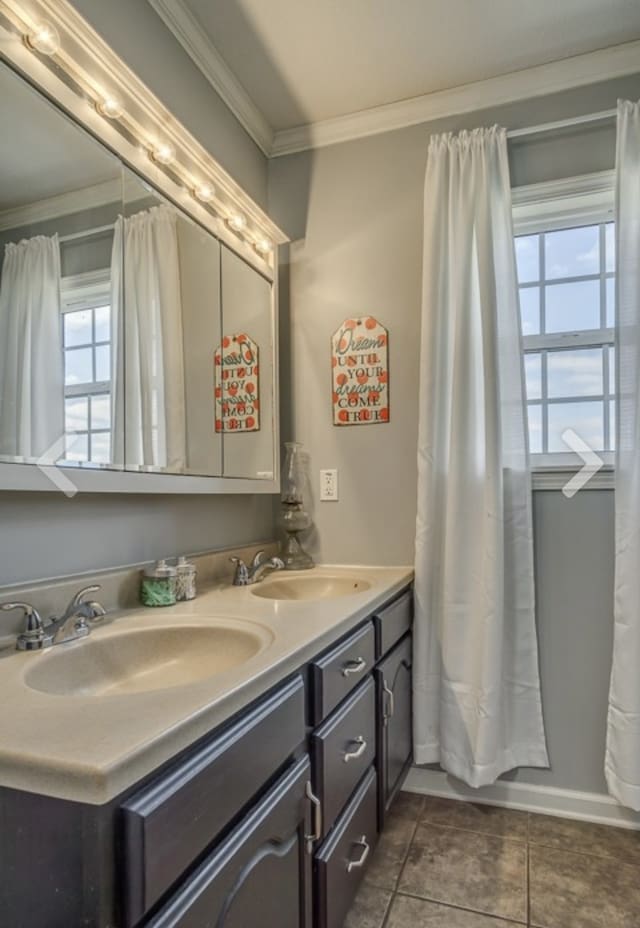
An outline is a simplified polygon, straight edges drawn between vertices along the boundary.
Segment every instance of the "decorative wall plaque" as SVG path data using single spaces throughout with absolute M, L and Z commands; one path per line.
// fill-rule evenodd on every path
M 214 356 L 215 378 L 215 432 L 251 432 L 260 430 L 259 371 L 259 350 L 257 345 L 245 332 L 223 336 L 222 343 L 216 350 Z
M 350 425 L 377 424 L 389 421 L 388 332 L 375 318 L 363 316 L 345 320 L 332 337 L 332 395 L 334 424 L 339 426 Z

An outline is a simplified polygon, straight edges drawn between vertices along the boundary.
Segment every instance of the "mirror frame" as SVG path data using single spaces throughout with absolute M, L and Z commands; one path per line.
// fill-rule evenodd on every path
M 274 440 L 274 478 L 270 480 L 128 472 L 98 468 L 65 468 L 50 464 L 37 465 L 0 462 L 0 490 L 61 491 L 70 497 L 77 492 L 175 494 L 275 494 L 280 490 L 280 441 L 279 432 L 277 247 L 289 241 L 284 233 L 128 67 L 67 0 L 0 0 L 0 60 L 37 89 L 40 93 L 163 195 L 237 254 L 272 284 L 271 327 L 274 361 L 274 413 L 272 425 Z M 59 48 L 49 56 L 33 48 L 28 38 L 41 23 L 53 26 L 60 40 Z M 169 164 L 162 164 L 153 156 L 158 145 L 169 145 L 175 154 Z M 123 111 L 112 119 L 100 112 L 105 100 L 116 100 Z M 197 198 L 196 189 L 206 183 L 215 191 L 212 199 L 205 202 Z M 231 221 L 240 215 L 244 221 L 235 229 Z

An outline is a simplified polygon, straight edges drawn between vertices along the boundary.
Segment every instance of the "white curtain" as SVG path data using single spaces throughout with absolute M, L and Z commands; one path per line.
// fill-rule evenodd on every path
M 606 773 L 609 792 L 626 806 L 640 812 L 640 105 L 620 100 L 618 107 L 616 174 L 616 257 L 617 317 L 616 338 L 618 393 L 618 416 L 615 487 L 616 539 L 614 622 L 614 652 L 610 687 L 606 760 Z
M 430 142 L 426 174 L 418 468 L 418 505 L 416 543 L 414 695 L 415 756 L 417 763 L 435 763 L 475 788 L 492 783 L 504 772 L 518 766 L 548 766 L 541 705 L 535 620 L 531 493 L 510 188 L 505 130 L 496 128 L 435 137 Z
M 126 219 L 119 216 L 115 230 L 112 258 L 112 442 L 114 463 L 130 467 L 156 467 L 178 472 L 185 469 L 186 448 L 184 365 L 179 259 L 175 212 L 168 206 L 159 206 Z
M 57 236 L 50 237 L 38 236 L 31 239 L 6 245 L 0 289 L 0 454 L 37 460 L 49 452 L 53 459 L 63 454 L 64 414 L 64 388 L 60 275 L 60 250 Z

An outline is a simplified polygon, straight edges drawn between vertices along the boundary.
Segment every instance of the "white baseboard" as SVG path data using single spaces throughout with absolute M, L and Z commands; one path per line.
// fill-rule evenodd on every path
M 447 774 L 443 771 L 412 767 L 403 786 L 405 791 L 453 799 L 463 800 L 567 818 L 632 829 L 640 830 L 640 814 L 628 810 L 608 795 L 562 789 L 519 782 L 499 781 L 492 786 L 474 789 Z

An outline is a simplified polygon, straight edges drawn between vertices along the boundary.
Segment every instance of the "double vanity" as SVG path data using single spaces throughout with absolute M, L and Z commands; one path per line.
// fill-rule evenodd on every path
M 84 638 L 38 652 L 3 651 L 0 660 L 4 710 L 0 724 L 0 896 L 6 924 L 14 928 L 135 928 L 249 928 L 266 924 L 292 928 L 340 928 L 411 758 L 411 572 L 401 568 L 319 568 L 308 574 L 282 573 L 245 588 L 220 583 L 193 602 L 161 610 L 130 610 L 105 616 Z

